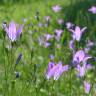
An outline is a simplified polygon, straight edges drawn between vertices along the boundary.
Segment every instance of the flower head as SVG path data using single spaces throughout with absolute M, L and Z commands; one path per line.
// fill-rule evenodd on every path
M 86 70 L 89 70 L 93 68 L 91 64 L 87 64 L 85 63 L 81 66 L 79 63 L 76 68 L 76 69 L 78 72 L 77 76 L 78 75 L 80 77 L 82 77 L 86 75 L 84 74 L 88 71 Z
M 56 40 L 59 41 L 62 33 L 64 31 L 61 29 L 57 29 L 55 30 L 56 36 Z
M 93 57 L 87 55 L 85 52 L 86 51 L 80 50 L 76 52 L 73 57 L 73 64 L 74 62 L 78 63 L 82 62 L 84 63 L 89 59 Z
M 46 72 L 46 77 L 48 80 L 52 77 L 54 77 L 54 80 L 58 80 L 60 76 L 61 76 L 64 71 L 68 71 L 69 67 L 70 66 L 66 65 L 62 66 L 62 62 L 57 63 L 59 64 L 55 64 L 49 63 L 48 65 L 47 74 Z
M 67 22 L 66 25 L 67 29 L 69 29 L 73 27 L 75 25 L 70 22 Z
M 87 10 L 91 12 L 94 14 L 96 14 L 96 6 L 92 6 L 90 9 Z
M 87 92 L 87 95 L 90 91 L 91 87 L 90 83 L 89 83 L 86 81 L 84 81 L 84 89 L 86 94 Z
M 46 41 L 50 40 L 50 39 L 54 37 L 50 34 L 45 34 Z
M 68 30 L 70 31 L 74 34 L 72 34 L 73 39 L 78 40 L 76 41 L 80 41 L 81 37 L 83 33 L 87 27 L 85 27 L 82 29 L 81 30 L 79 26 L 77 26 L 76 25 L 75 30 L 71 29 Z
M 58 5 L 54 6 L 53 5 L 52 10 L 55 12 L 59 12 L 62 8 Z
M 17 40 L 20 36 L 20 34 L 21 34 L 23 29 L 23 25 L 21 26 L 17 25 L 16 23 L 12 21 L 12 23 L 11 21 L 8 27 L 6 26 L 4 29 L 6 32 L 9 38 L 12 42 Z

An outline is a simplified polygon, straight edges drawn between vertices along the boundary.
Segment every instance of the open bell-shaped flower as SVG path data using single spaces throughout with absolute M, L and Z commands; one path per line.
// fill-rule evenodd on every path
M 55 79 L 53 80 L 58 80 L 60 76 L 61 76 L 63 72 L 68 71 L 69 67 L 69 65 L 66 65 L 62 66 L 62 62 L 57 63 L 59 64 L 49 63 L 46 75 L 46 77 L 48 80 L 52 77 Z
M 6 32 L 9 39 L 13 42 L 17 40 L 20 36 L 20 34 L 21 34 L 23 29 L 23 25 L 20 26 L 13 21 L 12 20 L 9 24 L 9 26 L 6 26 L 4 29 Z
M 74 39 L 79 42 L 81 39 L 81 37 L 83 33 L 86 29 L 88 27 L 85 27 L 81 29 L 79 28 L 81 27 L 77 26 L 76 25 L 75 30 L 71 29 L 67 29 L 73 33 L 72 35 L 73 39 Z

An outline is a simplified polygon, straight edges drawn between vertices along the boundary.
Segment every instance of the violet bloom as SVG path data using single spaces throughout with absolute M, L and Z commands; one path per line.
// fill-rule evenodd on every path
M 84 82 L 84 89 L 86 94 L 89 94 L 91 88 L 91 84 L 89 82 L 85 81 Z
M 74 50 L 74 40 L 70 40 L 69 44 L 69 48 L 72 50 Z
M 63 72 L 68 71 L 69 67 L 68 65 L 64 65 L 63 67 L 61 62 L 57 63 L 59 64 L 53 65 L 53 66 L 49 68 L 49 64 L 48 67 L 48 69 L 46 75 L 46 77 L 48 80 L 52 77 L 54 77 L 54 80 L 58 80 L 60 76 L 61 76 Z
M 56 40 L 59 41 L 61 37 L 61 35 L 63 31 L 62 29 L 57 29 L 55 30 L 56 36 Z
M 81 30 L 79 26 L 77 26 L 76 25 L 75 30 L 71 29 L 68 30 L 70 31 L 74 34 L 72 36 L 74 40 L 80 41 L 81 37 L 83 33 L 87 27 L 85 27 L 82 29 Z
M 94 13 L 92 14 L 96 14 L 96 6 L 92 6 L 89 10 L 88 8 L 88 11 Z
M 20 34 L 21 34 L 23 29 L 23 25 L 19 26 L 14 22 L 13 21 L 11 22 L 10 23 L 8 27 L 6 26 L 4 30 L 5 30 L 9 38 L 12 42 L 16 41 L 20 36 Z
M 47 41 L 53 38 L 54 37 L 50 34 L 45 34 L 46 41 Z
M 45 40 L 44 45 L 45 49 L 46 48 L 50 46 L 52 44 L 50 42 L 46 42 Z
M 58 19 L 57 21 L 59 25 L 63 24 L 64 22 L 64 20 L 62 19 Z
M 51 55 L 49 56 L 51 60 L 54 60 L 55 56 L 53 54 L 49 54 Z
M 77 72 L 78 70 L 77 76 L 82 77 L 85 75 L 86 71 L 86 64 L 84 64 L 81 66 L 78 64 L 76 68 Z
M 90 50 L 92 46 L 93 47 L 95 45 L 94 42 L 93 42 L 89 40 L 88 41 L 85 48 L 84 49 L 87 54 Z
M 84 74 L 88 71 L 86 70 L 89 70 L 93 68 L 91 64 L 87 64 L 85 63 L 81 66 L 79 63 L 76 68 L 76 69 L 78 72 L 77 76 L 82 77 L 86 75 Z
M 62 9 L 59 5 L 55 5 L 57 6 L 53 6 L 52 9 L 53 11 L 57 13 L 58 12 Z
M 82 62 L 84 63 L 89 59 L 93 57 L 87 55 L 83 50 L 80 50 L 76 52 L 73 57 L 73 62 L 79 63 Z
M 67 22 L 66 25 L 67 29 L 69 29 L 73 27 L 75 25 L 70 22 Z
M 93 42 L 89 40 L 88 39 L 88 43 L 86 45 L 87 47 L 91 47 L 94 46 L 94 42 Z

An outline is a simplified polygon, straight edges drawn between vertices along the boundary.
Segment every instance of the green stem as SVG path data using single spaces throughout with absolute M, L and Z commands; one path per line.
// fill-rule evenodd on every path
M 3 78 L 5 78 L 5 82 L 4 89 L 5 89 L 4 96 L 6 96 L 7 93 L 7 96 L 8 96 L 8 82 L 7 78 L 8 80 L 7 70 L 7 66 L 5 60 L 6 62 L 5 51 L 5 37 L 3 40 L 3 47 L 4 51 L 3 49 L 4 54 L 3 52 L 4 58 L 4 68 L 5 72 L 3 73 L 5 73 L 5 77 Z

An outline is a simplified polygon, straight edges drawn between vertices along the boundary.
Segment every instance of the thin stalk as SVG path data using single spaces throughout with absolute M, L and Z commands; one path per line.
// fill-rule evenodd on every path
M 8 80 L 7 67 L 6 63 L 7 65 L 6 60 L 5 52 L 6 54 L 5 49 L 5 38 L 3 38 L 3 47 L 4 51 L 3 49 L 4 61 L 4 70 L 5 72 L 4 71 L 5 75 L 4 79 L 5 77 L 5 81 L 4 90 L 5 88 L 4 96 L 6 96 L 7 93 L 7 96 L 8 96 Z

